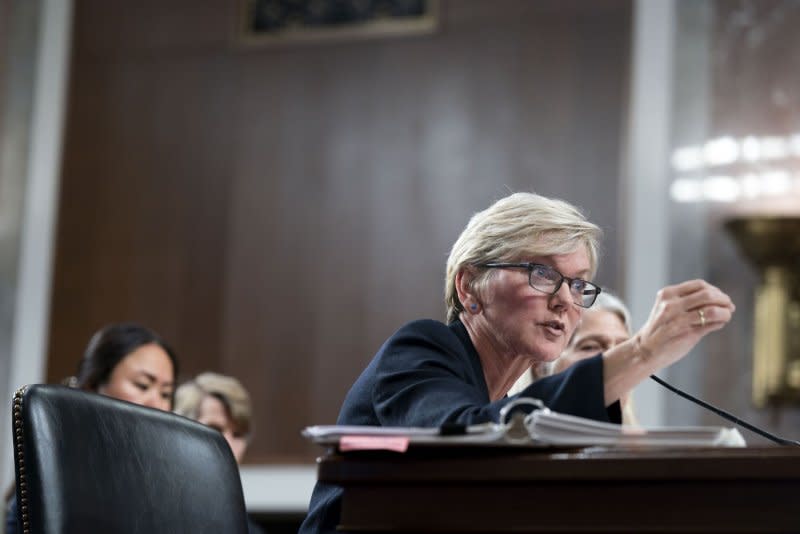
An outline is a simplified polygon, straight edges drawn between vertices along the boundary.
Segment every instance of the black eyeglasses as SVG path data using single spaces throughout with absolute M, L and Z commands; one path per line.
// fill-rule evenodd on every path
M 563 282 L 567 281 L 570 293 L 575 304 L 585 308 L 591 307 L 602 290 L 599 286 L 587 281 L 577 278 L 566 277 L 552 267 L 546 265 L 528 262 L 524 263 L 494 263 L 479 264 L 478 267 L 491 268 L 518 268 L 527 269 L 529 273 L 529 285 L 533 288 L 553 296 L 559 290 Z

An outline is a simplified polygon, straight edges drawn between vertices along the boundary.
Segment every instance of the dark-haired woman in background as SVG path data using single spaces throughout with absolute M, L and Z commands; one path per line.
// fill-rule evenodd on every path
M 109 325 L 97 332 L 90 341 L 78 369 L 77 375 L 71 379 L 70 385 L 87 391 L 91 391 L 137 404 L 167 411 L 172 409 L 176 378 L 178 370 L 177 360 L 173 351 L 157 333 L 140 325 L 129 323 Z
M 120 323 L 107 326 L 98 331 L 91 339 L 80 362 L 76 376 L 69 378 L 67 382 L 70 386 L 141 405 L 167 411 L 172 409 L 178 366 L 177 358 L 173 350 L 156 332 L 135 323 Z M 17 512 L 16 497 L 13 490 L 9 492 L 6 510 L 6 534 L 16 534 L 21 531 L 17 522 Z

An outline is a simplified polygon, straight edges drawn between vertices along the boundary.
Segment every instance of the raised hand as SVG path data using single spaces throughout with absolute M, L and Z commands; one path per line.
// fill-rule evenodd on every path
M 702 280 L 692 280 L 661 289 L 658 293 L 648 321 L 634 336 L 640 356 L 660 368 L 670 365 L 684 356 L 707 334 L 720 329 L 731 320 L 735 307 L 729 296 L 716 287 Z
M 666 287 L 659 291 L 647 322 L 631 339 L 616 346 L 604 353 L 605 397 L 607 404 L 618 399 L 651 374 L 681 359 L 707 334 L 720 329 L 731 320 L 735 307 L 730 298 L 718 288 L 702 280 L 693 280 Z

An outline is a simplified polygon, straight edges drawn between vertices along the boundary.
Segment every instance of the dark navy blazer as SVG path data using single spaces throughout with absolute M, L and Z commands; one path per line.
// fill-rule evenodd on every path
M 413 426 L 436 427 L 446 423 L 474 424 L 498 420 L 501 408 L 516 397 L 525 396 L 540 399 L 552 410 L 602 421 L 621 422 L 620 407 L 618 401 L 606 409 L 604 398 L 603 363 L 600 355 L 578 362 L 563 373 L 538 380 L 517 395 L 491 402 L 479 357 L 463 324 L 459 320 L 448 325 L 432 320 L 418 320 L 405 325 L 387 340 L 347 394 L 337 421 L 341 425 Z M 334 533 L 339 520 L 341 487 L 317 483 L 311 498 L 308 514 L 300 530 L 301 534 Z

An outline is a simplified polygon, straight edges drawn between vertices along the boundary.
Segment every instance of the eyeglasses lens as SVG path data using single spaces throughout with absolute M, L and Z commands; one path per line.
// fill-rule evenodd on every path
M 532 287 L 541 291 L 554 294 L 565 280 L 565 279 L 559 272 L 554 269 L 547 266 L 539 265 L 534 265 L 531 270 L 529 282 Z M 574 303 L 584 307 L 589 307 L 594 303 L 599 289 L 595 285 L 580 279 L 570 280 L 570 291 Z

